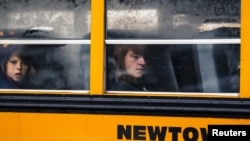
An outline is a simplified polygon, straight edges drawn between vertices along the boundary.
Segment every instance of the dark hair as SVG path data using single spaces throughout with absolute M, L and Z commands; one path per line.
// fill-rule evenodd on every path
M 3 50 L 1 55 L 2 57 L 1 66 L 4 77 L 7 77 L 6 72 L 6 65 L 9 59 L 13 53 L 16 53 L 20 59 L 21 59 L 26 63 L 28 64 L 28 71 L 26 77 L 29 77 L 34 75 L 35 74 L 35 70 L 32 64 L 30 56 L 27 50 L 27 47 L 24 45 L 5 45 L 2 50 Z
M 149 63 L 149 58 L 148 60 L 149 54 L 149 48 L 145 45 L 114 45 L 114 50 L 113 55 L 116 65 L 116 76 L 120 79 L 127 79 L 127 77 L 130 77 L 127 74 L 121 73 L 125 71 L 125 62 L 124 60 L 127 53 L 130 50 L 138 54 L 142 55 L 145 59 L 147 66 Z
M 115 45 L 114 50 L 114 58 L 120 70 L 121 69 L 125 69 L 125 67 L 124 60 L 126 55 L 129 50 L 130 50 L 136 53 L 144 56 L 146 60 L 146 62 L 147 62 L 149 54 L 148 47 L 144 45 Z

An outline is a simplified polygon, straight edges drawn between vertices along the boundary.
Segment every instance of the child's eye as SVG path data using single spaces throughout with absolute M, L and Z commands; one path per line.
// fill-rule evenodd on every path
M 139 55 L 134 55 L 132 56 L 134 59 L 138 59 L 139 57 Z
M 24 61 L 23 60 L 22 65 L 28 65 L 28 62 Z
M 17 62 L 18 61 L 12 60 L 8 61 L 12 64 L 16 64 Z

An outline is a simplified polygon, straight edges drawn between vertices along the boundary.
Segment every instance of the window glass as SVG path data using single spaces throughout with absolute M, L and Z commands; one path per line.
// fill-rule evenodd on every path
M 37 89 L 60 90 L 85 90 L 89 89 L 89 45 L 75 44 L 55 45 L 57 44 L 49 45 L 25 45 L 14 44 L 10 45 L 0 45 L 0 60 L 1 64 L 0 79 L 0 89 Z
M 46 34 L 45 38 L 81 38 L 85 35 L 90 31 L 90 0 L 0 0 L 0 38 L 10 38 L 15 37 L 15 38 L 24 36 L 29 37 L 37 37 L 37 34 L 42 35 Z M 38 33 L 34 35 L 33 33 Z M 38 36 L 41 38 L 43 36 Z
M 143 44 L 129 45 L 117 44 L 107 46 L 108 54 L 107 60 L 108 64 L 107 71 L 107 90 L 118 91 L 149 91 L 172 92 L 205 92 L 209 93 L 214 92 L 228 92 L 239 93 L 239 71 L 240 67 L 239 60 L 239 44 L 200 44 L 178 45 L 147 45 Z M 128 54 L 130 50 L 135 54 Z M 142 50 L 143 46 L 145 49 Z
M 49 90 L 89 90 L 89 65 L 90 43 L 90 0 L 2 0 L 0 3 L 0 59 L 1 66 L 0 75 L 0 89 L 16 89 Z
M 113 35 L 113 32 L 107 32 L 107 39 L 120 38 L 133 38 L 129 36 L 123 36 L 124 32 L 134 35 L 137 34 L 136 38 L 153 38 L 174 39 L 179 38 L 183 39 L 198 38 L 213 38 L 216 36 L 209 36 L 205 37 L 200 35 L 204 32 L 209 31 L 216 29 L 225 27 L 230 29 L 233 28 L 240 28 L 240 0 L 107 0 L 107 16 L 106 14 L 107 22 L 107 27 L 106 27 L 108 31 L 119 31 L 119 38 L 117 35 Z M 222 38 L 228 38 L 232 37 L 231 35 L 223 34 Z
M 106 74 L 106 91 L 136 91 L 175 92 L 219 93 L 239 93 L 240 65 L 240 0 L 229 0 L 107 0 L 106 25 L 106 62 L 107 67 Z

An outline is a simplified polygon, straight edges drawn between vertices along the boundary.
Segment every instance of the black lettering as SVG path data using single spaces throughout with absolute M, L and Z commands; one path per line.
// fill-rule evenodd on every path
M 145 133 L 146 127 L 144 126 L 134 126 L 134 140 L 146 140 L 146 131 Z
M 117 130 L 117 138 L 119 139 L 123 139 L 123 135 L 127 140 L 131 140 L 131 126 L 130 125 L 126 125 L 126 129 L 123 125 L 118 125 L 117 128 L 118 132 Z
M 161 127 L 161 130 L 159 126 L 157 126 L 156 125 L 155 130 L 153 126 L 148 126 L 148 128 L 147 126 L 148 130 L 150 141 L 155 141 L 158 136 L 158 140 L 160 141 L 164 141 L 165 139 L 167 128 L 168 127 Z
M 207 140 L 208 136 L 208 135 L 206 131 L 206 128 L 200 128 L 202 139 L 202 141 L 207 141 L 208 139 Z
M 169 132 L 172 132 L 172 141 L 178 141 L 178 133 L 182 132 L 181 131 L 181 127 L 169 127 Z
M 183 133 L 183 137 L 185 141 L 197 141 L 199 135 L 197 129 L 192 127 L 188 127 L 184 129 Z M 192 136 L 190 137 L 189 135 L 191 132 Z

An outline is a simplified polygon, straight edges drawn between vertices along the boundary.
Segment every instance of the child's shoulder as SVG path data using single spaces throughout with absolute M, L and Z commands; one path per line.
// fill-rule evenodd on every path
M 3 77 L 0 77 L 0 89 L 18 89 L 18 86 L 16 84 L 4 79 Z

